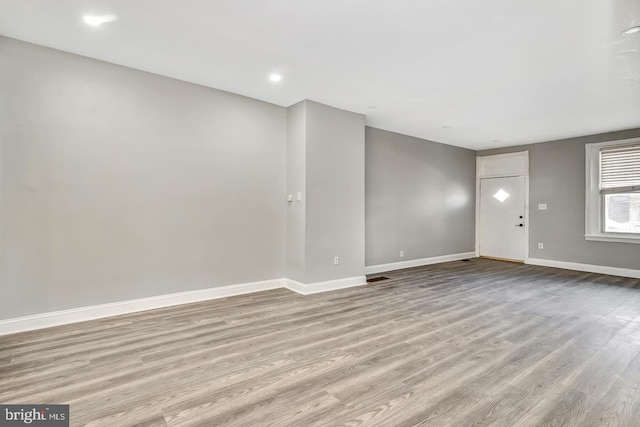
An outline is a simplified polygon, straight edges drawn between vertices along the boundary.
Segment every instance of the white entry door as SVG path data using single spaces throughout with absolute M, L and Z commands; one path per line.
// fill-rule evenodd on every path
M 510 260 L 523 261 L 525 252 L 525 176 L 516 177 L 486 178 L 480 179 L 480 211 L 479 248 L 480 256 Z

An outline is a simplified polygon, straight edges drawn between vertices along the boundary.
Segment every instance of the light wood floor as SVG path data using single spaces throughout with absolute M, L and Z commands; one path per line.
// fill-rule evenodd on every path
M 475 259 L 387 273 L 390 279 L 363 287 L 303 297 L 284 289 L 164 309 L 9 336 L 0 337 L 0 403 L 70 403 L 72 425 L 141 426 L 233 425 L 248 426 L 369 426 L 472 426 L 488 425 L 511 426 L 555 425 L 560 426 L 640 426 L 640 280 Z

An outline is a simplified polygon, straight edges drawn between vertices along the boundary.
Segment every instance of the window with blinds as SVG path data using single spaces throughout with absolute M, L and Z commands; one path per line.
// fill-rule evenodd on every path
M 640 234 L 640 144 L 630 144 L 632 145 L 606 146 L 599 149 L 600 157 L 600 166 L 599 170 L 600 182 L 600 193 L 604 210 L 603 231 L 609 233 L 623 233 Z
M 600 150 L 600 190 L 601 194 L 624 192 L 633 192 L 640 191 L 640 143 L 635 145 L 606 147 Z

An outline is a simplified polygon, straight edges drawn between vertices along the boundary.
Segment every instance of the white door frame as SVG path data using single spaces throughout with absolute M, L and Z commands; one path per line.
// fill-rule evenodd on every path
M 486 178 L 512 177 L 523 176 L 525 181 L 524 208 L 524 263 L 528 263 L 529 259 L 529 150 L 524 151 L 486 156 L 477 156 L 476 161 L 476 215 L 475 238 L 475 248 L 476 256 L 480 257 L 480 187 L 481 179 Z

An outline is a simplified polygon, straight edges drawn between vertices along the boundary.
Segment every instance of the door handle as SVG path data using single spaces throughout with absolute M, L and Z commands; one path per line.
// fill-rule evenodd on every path
M 520 227 L 524 227 L 524 224 L 520 223 L 522 224 L 517 224 L 514 226 Z

